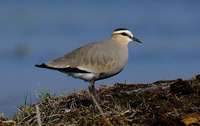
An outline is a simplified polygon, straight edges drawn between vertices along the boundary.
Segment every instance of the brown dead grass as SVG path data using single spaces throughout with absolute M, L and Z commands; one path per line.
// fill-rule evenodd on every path
M 98 114 L 93 113 L 92 101 L 88 94 L 86 90 L 74 92 L 69 95 L 57 98 L 49 97 L 41 101 L 37 104 L 39 107 L 41 124 L 46 126 L 50 126 L 54 125 L 59 126 L 78 125 L 89 126 L 113 126 L 120 125 L 124 126 L 131 125 L 171 125 L 175 126 L 188 125 L 200 125 L 200 75 L 198 75 L 188 80 L 176 79 L 177 80 L 162 81 L 158 81 L 153 83 L 145 84 L 116 84 L 112 86 L 103 85 L 97 89 L 97 93 L 100 100 L 100 106 L 103 111 L 105 118 L 103 118 L 101 114 L 97 113 Z M 38 114 L 36 111 L 36 105 L 34 104 L 27 107 L 30 109 L 21 108 L 22 112 L 16 115 L 13 120 L 18 125 L 38 125 Z M 0 124 L 1 126 L 3 121 L 9 121 L 4 117 L 0 117 Z M 7 126 L 6 123 L 3 125 Z

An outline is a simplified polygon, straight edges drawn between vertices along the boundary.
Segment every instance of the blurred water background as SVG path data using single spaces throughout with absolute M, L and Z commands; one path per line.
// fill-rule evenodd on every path
M 118 1 L 114 0 L 108 1 L 92 1 L 86 0 L 66 1 L 62 0 L 56 1 L 51 0 L 35 1 L 30 0 L 6 1 L 1 0 L 0 3 L 0 113 L 4 113 L 9 118 L 13 117 L 15 113 L 20 111 L 14 107 L 24 105 L 25 100 L 29 104 L 36 102 L 36 95 L 35 91 L 39 92 L 39 86 L 45 89 L 45 85 L 53 93 L 59 96 L 64 89 L 67 93 L 71 93 L 75 90 L 87 89 L 88 83 L 81 80 L 69 77 L 65 74 L 55 71 L 45 69 L 41 69 L 34 67 L 35 64 L 50 61 L 63 55 L 83 45 L 96 41 L 108 39 L 115 28 L 123 27 L 130 29 L 137 38 L 143 41 L 143 44 L 133 43 L 129 43 L 129 58 L 128 63 L 124 70 L 119 74 L 109 79 L 101 80 L 96 82 L 97 88 L 101 84 L 111 84 L 128 82 L 133 83 L 142 83 L 153 82 L 157 80 L 164 80 L 180 78 L 187 79 L 200 73 L 200 0 L 170 0 L 154 1 L 142 0 L 138 1 L 134 0 Z

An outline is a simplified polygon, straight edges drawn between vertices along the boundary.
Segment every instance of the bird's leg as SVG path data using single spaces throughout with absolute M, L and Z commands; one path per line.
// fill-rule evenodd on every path
M 96 92 L 94 84 L 94 80 L 93 82 L 91 79 L 89 87 L 89 91 L 95 98 L 96 100 Z
M 95 86 L 94 85 L 94 81 L 92 80 L 91 79 L 89 87 L 87 88 L 89 88 L 89 92 L 91 95 L 93 102 L 94 112 L 96 113 L 97 112 L 95 104 L 98 106 L 99 104 L 97 100 Z
M 96 108 L 97 107 L 100 113 L 105 120 L 105 118 L 104 114 L 97 100 L 95 87 L 94 84 L 95 81 L 92 81 L 91 79 L 89 87 L 88 86 L 89 90 L 88 94 L 89 92 L 89 94 L 92 98 L 93 102 L 94 112 L 97 113 L 98 112 Z

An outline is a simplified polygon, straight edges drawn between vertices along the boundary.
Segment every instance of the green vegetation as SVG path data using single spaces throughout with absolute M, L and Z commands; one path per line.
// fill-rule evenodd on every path
M 56 94 L 51 93 L 50 88 L 49 91 L 46 84 L 45 86 L 45 90 L 42 88 L 41 87 L 39 84 L 39 91 L 40 89 L 39 96 L 40 101 L 42 101 L 44 99 L 50 98 L 55 96 Z

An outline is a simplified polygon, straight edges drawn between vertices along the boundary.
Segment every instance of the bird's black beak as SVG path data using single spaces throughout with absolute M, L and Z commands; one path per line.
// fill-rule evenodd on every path
M 142 41 L 134 37 L 131 39 L 134 41 L 138 41 L 136 42 L 142 43 Z

